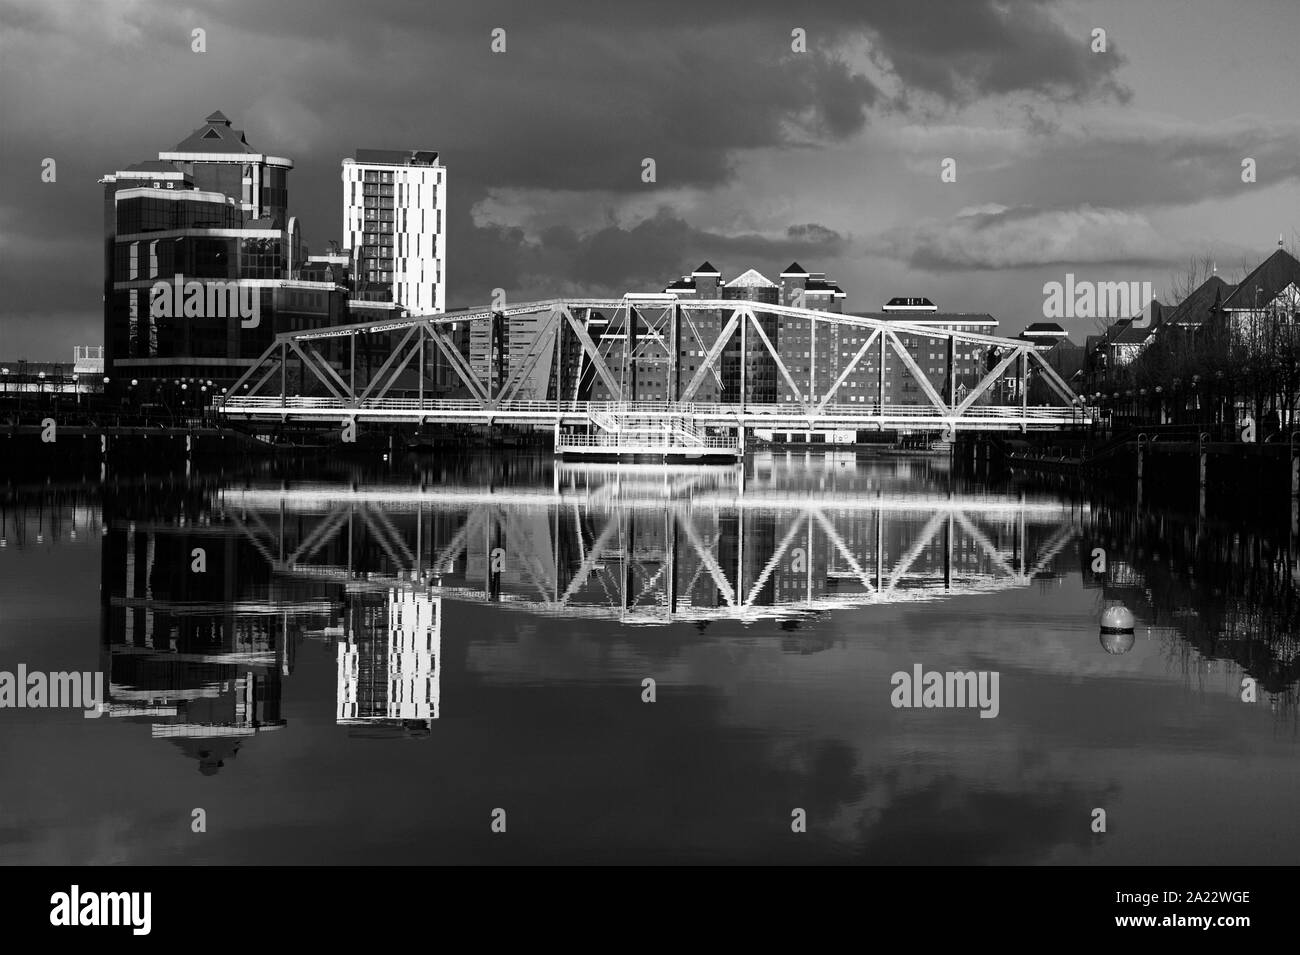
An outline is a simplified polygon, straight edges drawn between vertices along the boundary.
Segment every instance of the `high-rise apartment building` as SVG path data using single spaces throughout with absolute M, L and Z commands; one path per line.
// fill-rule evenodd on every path
M 354 159 L 343 159 L 343 243 L 352 252 L 356 298 L 372 302 L 389 302 L 415 315 L 445 312 L 446 202 L 446 170 L 434 151 L 357 149 Z
M 270 344 L 277 332 L 346 322 L 347 290 L 337 281 L 310 281 L 299 278 L 305 252 L 297 221 L 288 214 L 288 176 L 292 161 L 256 150 L 222 112 L 215 112 L 174 148 L 158 152 L 158 159 L 137 163 L 103 177 L 105 234 L 104 335 L 104 372 L 115 390 L 140 385 L 137 396 L 159 385 L 176 386 L 170 396 L 211 394 L 237 379 Z

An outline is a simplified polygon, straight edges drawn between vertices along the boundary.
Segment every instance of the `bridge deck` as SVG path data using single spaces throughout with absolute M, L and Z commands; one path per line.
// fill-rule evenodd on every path
M 720 428 L 740 427 L 798 431 L 850 429 L 859 430 L 927 429 L 938 430 L 950 425 L 954 430 L 1035 430 L 1087 425 L 1092 418 L 1092 409 L 1049 406 L 970 406 L 958 415 L 946 414 L 932 405 L 885 404 L 874 408 L 852 404 L 829 404 L 811 416 L 798 406 L 777 404 L 720 404 L 685 402 L 610 402 L 511 400 L 485 407 L 477 401 L 461 399 L 382 398 L 351 401 L 325 397 L 233 396 L 216 405 L 218 413 L 229 418 L 314 422 L 339 422 L 351 418 L 375 422 L 473 424 L 507 424 L 576 427 L 599 426 L 603 416 L 627 416 L 662 420 L 685 419 L 697 426 Z

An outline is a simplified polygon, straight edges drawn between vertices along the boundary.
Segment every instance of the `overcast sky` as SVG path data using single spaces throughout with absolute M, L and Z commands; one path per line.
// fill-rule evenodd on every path
M 485 303 L 498 286 L 515 302 L 557 295 L 654 290 L 708 258 L 729 278 L 753 266 L 774 280 L 792 258 L 841 284 L 852 310 L 876 309 L 893 295 L 925 295 L 947 311 L 990 311 L 1009 336 L 1042 317 L 1043 283 L 1065 279 L 1151 280 L 1159 296 L 1187 256 L 1213 254 L 1229 279 L 1245 257 L 1255 262 L 1300 228 L 1300 74 L 1293 47 L 1300 25 L 1297 0 L 1088 0 L 894 0 L 585 2 L 581 0 L 444 0 L 178 3 L 0 0 L 0 358 L 71 360 L 73 344 L 101 342 L 102 175 L 171 148 L 219 108 L 261 151 L 293 159 L 289 200 L 313 252 L 341 234 L 340 160 L 359 147 L 436 149 L 448 165 L 448 307 Z M 1258 182 L 1242 183 L 1242 158 L 1256 159 Z M 940 162 L 956 159 L 956 183 L 940 182 Z M 194 28 L 206 29 L 207 53 L 190 51 Z M 1107 53 L 1091 51 L 1093 28 L 1107 31 Z M 57 160 L 57 182 L 40 181 L 45 157 Z M 793 29 L 806 30 L 807 53 L 791 52 Z M 491 31 L 506 30 L 506 53 L 491 52 Z M 656 160 L 657 183 L 641 182 L 645 157 Z M 1064 322 L 1079 342 L 1093 321 Z

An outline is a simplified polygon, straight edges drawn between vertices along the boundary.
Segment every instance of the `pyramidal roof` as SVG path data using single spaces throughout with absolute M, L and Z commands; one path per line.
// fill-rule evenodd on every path
M 1145 325 L 1136 324 L 1138 316 L 1123 320 L 1117 324 L 1116 334 L 1112 340 L 1115 344 L 1139 344 L 1144 341 L 1154 333 L 1156 327 L 1162 324 L 1161 315 L 1163 307 L 1159 301 L 1153 299 L 1150 304 L 1151 314 L 1150 322 Z
M 781 273 L 781 276 L 806 276 L 810 274 L 796 261 L 791 263 L 789 267 Z
M 691 273 L 693 275 L 721 275 L 720 271 L 715 268 L 711 263 L 707 260 Z
M 1292 284 L 1300 285 L 1300 263 L 1284 249 L 1279 248 L 1238 284 L 1237 288 L 1223 299 L 1221 307 L 1227 310 L 1250 310 L 1257 304 L 1262 307 L 1270 303 L 1284 290 Z
M 216 111 L 206 118 L 204 125 L 195 130 L 185 139 L 172 148 L 171 152 L 194 153 L 243 153 L 254 154 L 258 151 L 247 144 L 243 131 L 232 128 L 230 120 L 220 111 Z
M 1207 279 L 1174 308 L 1165 321 L 1169 324 L 1188 325 L 1200 325 L 1225 293 L 1230 294 L 1235 288 L 1217 275 L 1212 275 Z
M 725 283 L 725 287 L 731 288 L 742 287 L 766 287 L 775 288 L 776 284 L 772 282 L 756 270 L 751 268 L 734 279 Z

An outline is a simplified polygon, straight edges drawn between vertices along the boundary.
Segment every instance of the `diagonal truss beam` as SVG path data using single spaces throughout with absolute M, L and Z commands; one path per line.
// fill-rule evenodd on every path
M 622 391 L 617 381 L 602 358 L 599 351 L 586 328 L 575 318 L 567 305 L 560 305 L 562 314 L 579 339 L 583 350 L 591 360 L 592 365 L 601 378 L 611 395 L 616 396 L 616 400 L 622 400 Z
M 479 505 L 472 510 L 467 516 L 465 522 L 439 554 L 432 565 L 434 573 L 440 575 L 444 573 L 444 569 L 451 567 L 464 551 L 468 543 L 469 538 L 472 533 L 476 532 L 484 517 L 485 506 Z
M 784 362 L 759 322 L 753 309 L 746 309 L 747 320 L 751 323 L 794 395 L 797 401 L 807 415 L 812 416 L 813 412 L 806 398 L 789 372 Z
M 322 372 L 320 366 L 303 349 L 296 341 L 289 340 L 288 344 L 291 350 L 301 358 L 304 369 L 310 369 L 318 380 L 342 403 L 347 404 L 348 400 Z
M 733 336 L 740 325 L 744 309 L 738 308 L 733 311 L 731 316 L 710 348 L 703 363 L 698 369 L 683 393 L 680 400 L 684 402 L 689 402 L 702 383 L 709 370 L 718 360 L 727 344 Z
M 266 561 L 268 565 L 276 565 L 276 559 L 260 539 L 257 532 L 242 520 L 240 516 L 232 513 L 229 520 L 245 535 Z
M 1049 386 L 1068 405 L 1074 405 L 1078 398 L 1068 385 L 1043 357 L 1038 353 L 1037 349 L 1031 347 L 1027 349 L 1027 354 L 1038 363 L 1042 370 Z
M 256 395 L 263 385 L 275 374 L 279 371 L 283 360 L 282 358 L 277 358 L 273 364 L 271 364 L 265 373 L 248 391 L 249 396 Z M 227 394 L 233 394 L 233 389 Z
M 876 587 L 871 582 L 869 576 L 851 552 L 840 533 L 820 509 L 813 509 L 812 515 L 834 546 L 837 552 L 846 562 L 869 593 L 876 593 Z M 877 521 L 879 521 L 881 512 L 877 509 Z
M 1019 582 L 1023 582 L 1023 575 L 1008 564 L 1005 558 L 982 531 L 974 525 L 964 512 L 958 511 L 955 515 L 956 520 L 970 539 L 977 543 L 990 559 L 1011 578 Z M 1024 540 L 1020 541 L 1021 552 L 1023 552 Z
M 661 329 L 668 323 L 672 306 L 665 308 L 642 308 L 638 306 L 629 305 L 629 313 L 639 319 L 644 330 L 644 336 L 639 330 L 637 336 L 637 350 L 631 355 L 635 359 L 654 358 L 658 357 L 649 350 L 651 345 L 657 345 L 662 349 L 665 356 L 669 355 L 670 349 Z M 657 313 L 657 317 L 651 318 L 651 313 Z
M 369 508 L 364 506 L 360 510 L 360 516 L 376 541 L 387 555 L 395 572 L 400 575 L 404 575 L 408 569 L 392 547 L 392 541 L 376 523 Z
M 899 581 L 911 570 L 912 566 L 926 547 L 931 543 L 946 519 L 946 515 L 936 511 L 930 518 L 920 533 L 914 538 L 910 547 L 901 557 L 891 574 L 885 592 L 892 592 L 896 587 Z
M 803 513 L 796 513 L 789 529 L 755 581 L 744 602 L 745 607 L 751 607 L 768 579 L 784 557 L 788 549 L 798 533 L 807 527 Z M 811 566 L 812 557 L 809 553 L 805 558 Z
M 416 333 L 420 327 L 419 325 L 412 325 L 405 335 L 401 338 L 389 357 L 375 374 L 366 388 L 359 397 L 359 401 L 365 401 L 391 367 L 398 359 L 406 345 Z M 413 348 L 405 357 L 401 365 L 390 381 L 381 391 L 377 397 L 382 397 L 396 378 L 409 362 L 415 350 Z
M 320 366 L 338 385 L 343 391 L 348 399 L 355 402 L 355 397 L 349 384 L 344 381 L 339 373 L 327 359 L 310 343 L 305 343 L 305 349 L 317 362 Z
M 691 311 L 687 309 L 681 309 L 681 315 L 685 320 L 693 336 L 695 341 L 703 351 L 701 353 L 701 357 L 707 349 L 702 334 L 693 320 Z M 722 384 L 722 378 L 719 370 L 714 366 L 710 368 L 717 385 L 721 388 Z
M 893 348 L 910 372 L 913 378 L 934 406 L 943 416 L 949 416 L 951 413 L 947 405 L 929 382 L 928 376 L 924 373 L 901 342 L 894 330 L 886 330 L 884 334 L 886 339 Z
M 635 567 L 640 570 L 645 583 L 635 597 L 630 600 L 629 607 L 635 609 L 647 595 L 651 593 L 660 579 L 664 575 L 667 568 L 667 563 L 661 563 L 652 577 L 646 568 L 639 561 Z
M 417 562 L 415 555 L 407 544 L 406 539 L 393 524 L 387 511 L 382 508 L 367 509 L 372 513 L 376 523 L 388 534 L 389 538 L 402 552 L 413 568 Z
M 422 326 L 431 340 L 446 359 L 461 381 L 469 390 L 472 397 L 486 403 L 489 399 L 488 393 L 458 348 L 447 337 L 443 330 L 429 323 Z
M 611 514 L 600 536 L 587 553 L 559 600 L 559 604 L 566 604 L 585 585 L 609 542 L 620 528 L 614 514 Z M 581 529 L 579 525 L 579 534 L 581 539 Z
M 303 561 L 310 559 L 341 527 L 349 519 L 350 511 L 346 508 L 340 507 L 333 511 L 307 536 L 284 562 L 286 566 L 292 567 Z
M 552 310 L 549 320 L 543 328 L 538 329 L 531 342 L 529 348 L 507 380 L 502 386 L 500 392 L 505 402 L 513 400 L 521 387 L 529 378 L 542 355 L 549 354 L 554 351 L 555 337 L 559 332 L 561 315 L 557 310 Z
M 1069 523 L 1065 523 L 1059 527 L 1056 534 L 1047 544 L 1032 569 L 1024 575 L 1031 580 L 1044 571 L 1047 567 L 1058 555 L 1064 547 L 1080 533 L 1078 529 Z
M 814 415 L 819 417 L 843 384 L 848 378 L 880 334 L 880 329 L 874 329 L 828 391 L 822 398 L 814 411 Z
M 281 347 L 281 342 L 276 340 L 258 357 L 227 391 L 226 397 L 222 401 L 223 405 L 226 399 L 235 395 L 238 389 L 244 385 L 248 380 L 268 359 L 272 359 L 276 350 Z M 260 380 L 257 387 L 264 383 L 277 368 L 278 364 L 272 364 L 271 368 Z M 257 388 L 252 388 L 250 393 L 255 392 Z
M 720 567 L 712 552 L 712 544 L 706 545 L 695 528 L 689 516 L 682 523 L 690 543 L 697 556 L 709 572 L 716 586 L 730 607 L 736 608 L 736 594 L 725 574 Z
M 1014 349 L 988 372 L 980 382 L 961 402 L 956 408 L 954 414 L 960 416 L 990 387 L 1001 378 L 1003 373 L 1010 364 L 1019 357 L 1019 351 Z

